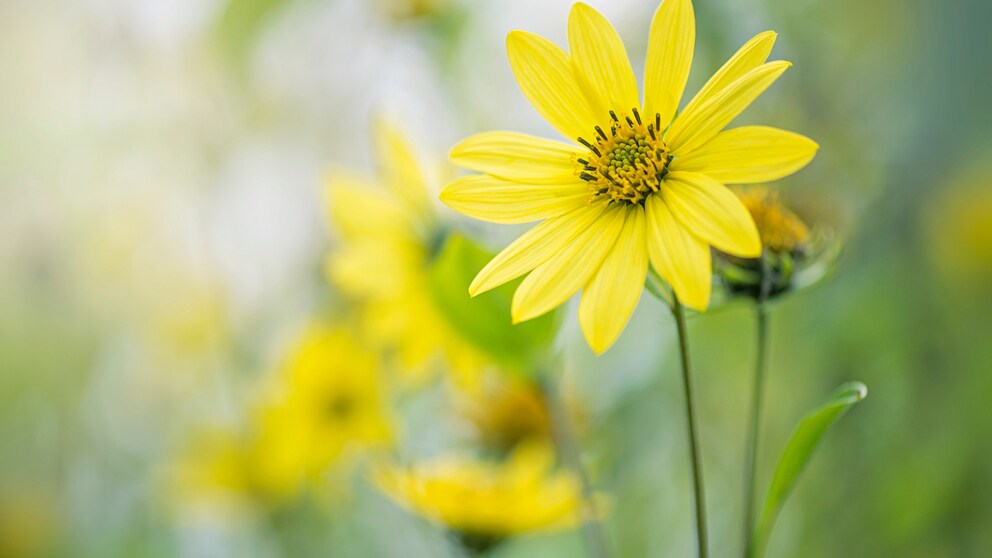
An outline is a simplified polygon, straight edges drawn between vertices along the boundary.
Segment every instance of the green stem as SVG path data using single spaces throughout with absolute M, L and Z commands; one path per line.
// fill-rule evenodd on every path
M 764 388 L 767 365 L 768 333 L 768 316 L 765 302 L 769 296 L 771 281 L 767 258 L 763 255 L 761 259 L 761 280 L 760 289 L 755 308 L 756 332 L 756 356 L 752 397 L 746 446 L 744 481 L 744 542 L 743 553 L 745 558 L 753 558 L 753 540 L 756 509 L 755 495 L 756 489 L 756 475 Z
M 692 393 L 691 368 L 684 306 L 676 298 L 672 307 L 678 333 L 684 391 L 686 402 L 686 411 L 694 492 L 694 506 L 695 510 L 698 554 L 699 558 L 708 558 L 708 542 L 705 503 L 705 493 L 703 483 L 703 475 L 700 451 L 699 437 L 696 426 L 695 410 Z
M 582 461 L 578 443 L 563 401 L 557 388 L 548 378 L 541 379 L 541 385 L 547 405 L 555 441 L 564 460 L 579 480 L 583 499 L 582 528 L 585 541 L 590 558 L 610 558 L 609 546 L 596 508 L 594 491 L 587 471 Z

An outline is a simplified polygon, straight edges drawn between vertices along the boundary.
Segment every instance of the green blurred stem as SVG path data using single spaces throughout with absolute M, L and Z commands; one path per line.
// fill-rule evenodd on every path
M 768 316 L 766 302 L 769 295 L 771 283 L 770 271 L 767 258 L 763 254 L 761 258 L 761 283 L 755 307 L 756 335 L 756 356 L 750 413 L 746 446 L 743 505 L 744 509 L 744 543 L 743 552 L 745 558 L 753 558 L 752 547 L 755 523 L 756 504 L 755 500 L 756 484 L 756 473 L 765 380 L 767 365 L 767 353 L 769 341 L 768 328 Z
M 675 319 L 678 333 L 684 391 L 686 402 L 686 410 L 694 492 L 694 505 L 696 518 L 698 553 L 699 558 L 708 558 L 708 542 L 706 515 L 706 507 L 699 439 L 696 423 L 696 416 L 692 393 L 691 368 L 684 306 L 675 298 L 672 308 Z
M 554 439 L 562 458 L 579 480 L 583 497 L 582 528 L 585 541 L 590 558 L 610 558 L 610 551 L 596 505 L 594 492 L 589 475 L 582 461 L 575 433 L 562 397 L 557 386 L 548 377 L 543 377 L 540 381 L 548 409 Z

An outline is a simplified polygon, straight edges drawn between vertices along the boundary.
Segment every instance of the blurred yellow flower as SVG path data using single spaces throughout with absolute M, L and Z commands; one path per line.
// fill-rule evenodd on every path
M 220 429 L 205 429 L 193 435 L 184 451 L 169 466 L 167 499 L 182 506 L 204 504 L 224 510 L 236 509 L 250 499 L 258 495 L 258 487 L 251 470 L 250 449 L 245 438 L 236 432 Z
M 409 144 L 394 127 L 380 120 L 375 129 L 375 152 L 378 169 L 378 183 L 350 173 L 337 171 L 330 174 L 327 190 L 327 208 L 332 225 L 338 232 L 340 241 L 327 260 L 327 274 L 334 285 L 359 302 L 361 321 L 370 338 L 398 352 L 401 366 L 411 379 L 424 379 L 434 368 L 438 355 L 460 383 L 471 384 L 478 380 L 478 372 L 484 365 L 485 359 L 458 335 L 439 312 L 431 295 L 428 279 L 429 265 L 444 241 L 445 233 L 432 207 L 425 176 Z
M 570 528 L 581 522 L 582 502 L 579 483 L 573 475 L 553 468 L 553 451 L 548 444 L 525 444 L 518 447 L 506 461 L 495 462 L 458 458 L 444 458 L 410 467 L 383 467 L 375 472 L 373 481 L 389 497 L 416 513 L 471 540 L 497 541 L 505 537 L 531 532 Z
M 551 428 L 547 403 L 538 385 L 529 381 L 506 379 L 487 386 L 482 391 L 465 394 L 460 402 L 462 414 L 468 418 L 476 428 L 479 440 L 483 446 L 502 452 L 510 450 L 521 443 L 529 441 L 549 441 L 551 437 Z
M 257 436 L 251 451 L 259 481 L 274 494 L 293 494 L 304 482 L 318 479 L 328 468 L 348 457 L 351 450 L 389 443 L 392 439 L 392 429 L 387 417 L 380 381 L 381 372 L 377 355 L 363 348 L 344 328 L 333 329 L 318 323 L 310 326 L 289 358 L 281 379 L 284 384 L 275 386 L 274 398 L 257 412 Z
M 979 287 L 986 290 L 992 279 L 992 189 L 992 167 L 985 162 L 973 165 L 951 181 L 928 205 L 929 210 L 924 213 L 927 247 L 931 257 L 942 276 L 959 287 Z
M 735 193 L 742 201 L 754 220 L 764 247 L 774 252 L 795 254 L 801 252 L 810 239 L 810 231 L 806 224 L 793 212 L 781 202 L 777 193 L 763 187 L 735 188 Z
M 171 465 L 170 492 L 179 503 L 204 502 L 234 507 L 253 500 L 274 504 L 292 498 L 309 484 L 314 483 L 334 472 L 348 472 L 352 459 L 366 450 L 391 443 L 393 434 L 380 384 L 380 368 L 376 355 L 365 349 L 345 330 L 314 323 L 306 329 L 272 382 L 267 384 L 262 403 L 248 411 L 249 422 L 241 429 L 204 430 L 195 435 L 186 451 Z
M 549 312 L 583 288 L 578 317 L 587 341 L 600 354 L 619 336 L 638 301 L 650 262 L 685 304 L 701 311 L 707 308 L 711 290 L 711 247 L 742 257 L 756 257 L 761 251 L 759 235 L 745 207 L 724 184 L 772 181 L 798 171 L 814 157 L 818 144 L 797 134 L 763 126 L 747 126 L 721 131 L 791 65 L 783 61 L 765 63 L 777 35 L 763 32 L 744 45 L 707 83 L 674 119 L 691 66 L 695 36 L 693 9 L 690 0 L 665 0 L 656 11 L 650 30 L 643 104 L 621 39 L 606 18 L 582 2 L 573 6 L 568 22 L 569 54 L 540 36 L 517 30 L 507 37 L 508 58 L 521 89 L 540 114 L 574 144 L 507 132 L 488 132 L 468 138 L 455 147 L 450 156 L 456 164 L 485 174 L 459 178 L 445 188 L 440 199 L 463 214 L 498 223 L 522 223 L 547 219 L 505 249 L 481 271 L 469 289 L 473 296 L 530 272 L 513 296 L 513 322 L 525 321 Z

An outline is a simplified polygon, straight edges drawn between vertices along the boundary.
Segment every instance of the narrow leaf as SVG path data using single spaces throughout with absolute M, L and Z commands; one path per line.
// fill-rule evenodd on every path
M 804 418 L 793 433 L 776 467 L 752 541 L 750 556 L 760 558 L 764 554 L 770 534 L 779 513 L 801 474 L 829 427 L 841 417 L 849 408 L 866 397 L 868 388 L 860 382 L 850 382 L 839 387 L 825 404 Z

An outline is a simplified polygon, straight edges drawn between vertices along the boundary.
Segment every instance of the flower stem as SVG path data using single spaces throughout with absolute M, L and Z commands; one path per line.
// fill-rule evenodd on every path
M 610 551 L 596 506 L 593 488 L 587 471 L 582 462 L 577 440 L 563 400 L 558 389 L 550 379 L 542 378 L 541 385 L 548 408 L 548 412 L 555 440 L 562 458 L 572 470 L 580 482 L 583 502 L 582 511 L 582 529 L 590 558 L 610 558 Z
M 745 558 L 753 558 L 753 540 L 756 505 L 755 498 L 757 461 L 764 387 L 767 365 L 767 351 L 769 342 L 767 309 L 765 303 L 769 295 L 771 279 L 767 258 L 761 257 L 761 280 L 760 289 L 755 308 L 756 334 L 756 357 L 748 431 L 745 451 L 744 492 L 743 500 L 744 512 L 744 541 L 743 554 Z
M 699 439 L 696 423 L 695 411 L 692 393 L 691 368 L 684 306 L 676 298 L 672 307 L 678 333 L 684 391 L 686 402 L 686 411 L 694 492 L 694 504 L 696 520 L 697 544 L 699 558 L 708 558 L 707 530 L 705 496 Z

